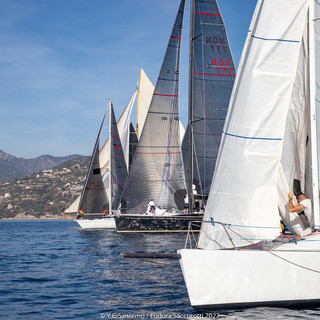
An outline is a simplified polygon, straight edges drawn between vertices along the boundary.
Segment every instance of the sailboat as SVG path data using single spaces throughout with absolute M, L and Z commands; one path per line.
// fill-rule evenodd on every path
M 179 249 L 181 267 L 192 306 L 198 309 L 218 309 L 265 306 L 284 307 L 306 307 L 312 305 L 320 305 L 320 233 L 316 231 L 319 226 L 319 140 L 320 82 L 319 66 L 320 60 L 320 2 L 316 0 L 258 0 L 241 58 L 225 125 L 216 167 L 198 243 L 196 249 Z M 296 189 L 301 189 L 312 202 L 312 212 L 311 227 L 306 228 L 296 214 L 288 211 L 289 196 Z M 282 234 L 281 222 L 291 231 L 292 237 L 284 238 Z
M 108 182 L 109 186 L 106 190 L 101 172 L 101 168 L 99 158 L 99 140 L 105 116 L 101 125 L 94 149 L 91 159 L 79 204 L 78 214 L 79 213 L 77 221 L 80 226 L 85 229 L 98 228 L 115 229 L 114 213 L 118 208 L 123 190 L 127 177 L 127 166 L 115 117 L 112 103 L 110 99 L 109 104 L 109 138 L 110 156 L 108 172 Z
M 190 71 L 189 92 L 189 132 L 184 139 L 184 145 L 188 143 L 191 151 L 189 156 L 191 165 L 187 162 L 190 188 L 187 187 L 179 133 L 179 116 L 178 101 L 180 46 L 185 0 L 180 3 L 154 93 L 130 172 L 123 196 L 121 214 L 115 218 L 118 232 L 176 232 L 187 231 L 190 223 L 194 221 L 201 222 L 203 215 L 198 213 L 193 213 L 193 159 L 195 158 L 192 146 L 196 145 L 195 152 L 197 156 L 197 168 L 201 166 L 201 183 L 198 177 L 198 184 L 204 187 L 202 194 L 211 186 L 206 181 L 212 177 L 223 125 L 235 75 L 235 71 L 224 25 L 216 1 L 206 1 L 196 13 L 194 9 L 191 13 L 191 32 L 192 44 L 190 58 L 190 64 L 195 67 Z M 184 199 L 188 188 L 190 209 L 189 215 L 183 213 Z M 151 214 L 147 209 L 150 200 L 154 200 L 156 208 L 155 213 Z M 200 229 L 199 223 L 193 229 Z M 201 18 L 194 19 L 195 14 Z M 196 135 L 193 143 L 191 139 Z
M 109 216 L 107 218 L 105 213 L 107 208 L 107 195 L 102 178 L 99 159 L 99 143 L 101 131 L 103 126 L 106 114 L 104 115 L 98 134 L 95 145 L 93 150 L 84 184 L 79 203 L 78 207 L 79 219 L 76 220 L 81 227 L 85 229 L 88 228 L 95 228 L 97 224 L 97 217 L 99 222 L 100 226 L 102 221 L 105 228 L 115 228 L 114 219 Z M 103 217 L 105 219 L 100 219 Z

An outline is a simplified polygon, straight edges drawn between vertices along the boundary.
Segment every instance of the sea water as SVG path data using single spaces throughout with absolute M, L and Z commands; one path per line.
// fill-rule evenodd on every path
M 184 248 L 185 234 L 119 234 L 114 231 L 100 230 L 87 231 L 80 229 L 74 221 L 63 220 L 59 221 L 45 220 L 1 220 L 0 225 L 0 319 L 37 319 L 41 320 L 56 319 L 226 319 L 320 319 L 320 309 L 293 310 L 277 308 L 255 308 L 242 310 L 197 312 L 190 306 L 186 289 L 180 268 L 177 260 L 157 260 L 158 264 L 136 259 L 123 259 L 120 254 L 126 252 L 148 252 L 175 253 L 177 249 Z

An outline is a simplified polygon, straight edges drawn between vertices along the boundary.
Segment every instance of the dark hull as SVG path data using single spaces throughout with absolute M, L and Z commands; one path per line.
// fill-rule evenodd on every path
M 123 215 L 115 217 L 117 232 L 187 232 L 190 224 L 193 231 L 200 231 L 203 215 L 194 214 L 192 215 L 161 216 L 134 215 Z

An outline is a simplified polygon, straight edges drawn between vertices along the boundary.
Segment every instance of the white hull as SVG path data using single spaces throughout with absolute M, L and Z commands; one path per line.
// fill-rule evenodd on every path
M 315 305 L 320 305 L 320 234 L 313 234 L 298 242 L 284 244 L 271 251 L 254 249 L 242 250 L 217 250 L 183 249 L 178 251 L 181 256 L 180 262 L 191 304 L 195 309 L 208 309 L 231 308 L 263 306 L 281 306 L 285 307 Z
M 115 220 L 113 217 L 108 217 L 110 218 L 91 219 L 79 219 L 75 220 L 80 226 L 81 228 L 86 229 L 116 229 Z

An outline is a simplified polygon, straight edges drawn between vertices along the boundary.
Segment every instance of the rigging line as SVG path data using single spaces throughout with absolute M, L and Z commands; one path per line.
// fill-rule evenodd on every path
M 301 146 L 303 135 L 304 130 L 305 126 L 306 118 L 309 107 L 310 94 L 308 95 L 307 104 L 305 110 L 304 118 L 301 130 L 301 132 L 299 144 L 296 160 L 295 165 L 294 172 L 293 176 L 292 183 L 291 191 L 293 191 L 294 184 L 294 180 L 296 173 L 298 165 L 299 158 Z
M 206 231 L 205 228 L 202 228 L 201 232 L 202 231 L 203 231 L 207 238 L 211 241 L 216 243 L 220 248 L 221 249 L 223 249 L 223 246 L 219 244 L 216 240 L 210 237 Z M 197 247 L 199 247 L 199 241 L 198 239 Z
M 235 250 L 241 250 L 241 248 L 239 248 L 235 247 L 235 246 L 230 235 L 229 234 L 226 229 L 228 228 L 229 230 L 238 236 L 245 241 L 246 241 L 251 244 L 255 244 L 253 242 L 248 239 L 247 239 L 240 234 L 235 231 L 231 229 L 231 225 L 230 224 L 226 224 L 221 222 L 214 221 L 214 224 L 218 224 L 222 226 L 223 227 L 225 232 L 226 232 L 229 239 Z M 213 240 L 215 242 L 221 247 L 222 247 L 216 240 L 212 239 L 208 236 L 206 232 L 205 233 L 209 239 L 209 240 Z M 203 221 L 203 222 L 212 224 L 212 221 Z
M 195 245 L 195 249 L 198 248 L 198 242 L 195 236 L 195 233 L 193 229 L 192 230 L 192 225 L 196 226 L 197 227 L 201 227 L 201 223 L 200 225 L 196 225 L 195 223 L 191 222 L 190 221 L 188 225 L 188 229 L 187 236 L 185 242 L 185 247 L 183 248 L 187 249 L 189 243 L 189 248 L 192 249 L 193 249 L 193 246 L 192 239 Z

